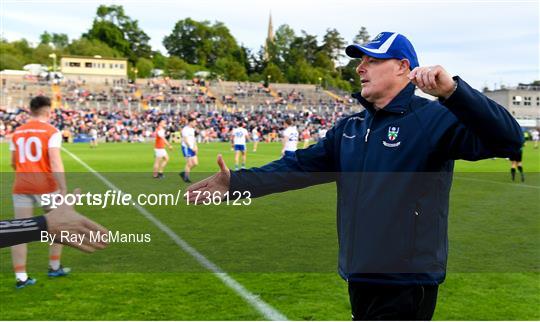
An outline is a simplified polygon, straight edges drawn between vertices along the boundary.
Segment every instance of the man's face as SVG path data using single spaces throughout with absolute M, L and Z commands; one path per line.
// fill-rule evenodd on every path
M 194 120 L 189 123 L 190 127 L 194 128 L 196 125 L 196 120 Z
M 378 99 L 383 98 L 388 94 L 398 80 L 398 75 L 401 62 L 396 59 L 378 59 L 364 55 L 361 60 L 356 70 L 360 77 L 362 85 L 361 95 L 369 102 L 374 102 Z

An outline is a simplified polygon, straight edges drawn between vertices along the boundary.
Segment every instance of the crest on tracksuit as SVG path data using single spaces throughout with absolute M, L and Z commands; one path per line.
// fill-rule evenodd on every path
M 397 139 L 399 131 L 399 127 L 395 127 L 391 126 L 388 128 L 388 132 L 387 136 L 390 141 L 395 141 Z

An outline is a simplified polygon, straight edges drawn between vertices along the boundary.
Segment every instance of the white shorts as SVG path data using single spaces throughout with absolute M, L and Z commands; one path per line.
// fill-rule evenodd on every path
M 163 157 L 167 157 L 168 155 L 166 149 L 154 149 L 155 153 L 155 157 L 159 158 Z
M 46 213 L 51 210 L 50 205 L 46 206 L 42 205 L 42 201 L 41 197 L 42 195 L 57 194 L 60 192 L 58 191 L 45 194 L 13 194 L 12 196 L 14 208 L 33 208 L 36 206 L 43 209 Z

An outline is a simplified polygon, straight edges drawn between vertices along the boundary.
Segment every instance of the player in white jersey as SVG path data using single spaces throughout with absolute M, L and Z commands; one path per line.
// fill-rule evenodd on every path
M 320 127 L 318 131 L 318 141 L 322 141 L 325 137 L 327 132 L 327 129 L 323 127 Z
M 295 152 L 297 149 L 299 134 L 297 128 L 293 124 L 293 122 L 290 118 L 285 121 L 286 128 L 283 132 L 283 137 L 282 141 L 283 145 L 282 152 L 282 156 L 287 157 L 295 157 Z
M 540 133 L 538 129 L 533 129 L 531 132 L 532 139 L 534 143 L 534 149 L 538 149 L 539 145 L 540 137 Z
M 97 139 L 98 141 L 98 134 L 97 130 L 95 126 L 92 126 L 90 130 L 89 129 L 90 143 L 90 148 L 96 148 L 98 144 Z
M 246 146 L 246 142 L 249 136 L 248 131 L 244 128 L 244 124 L 240 123 L 237 127 L 233 129 L 232 134 L 232 138 L 231 138 L 235 153 L 235 170 L 238 170 L 239 166 L 239 157 L 242 153 L 242 163 L 241 168 L 245 170 L 246 158 L 247 160 Z
M 191 182 L 190 177 L 190 173 L 192 169 L 198 165 L 198 155 L 197 157 L 198 148 L 195 136 L 195 132 L 196 120 L 193 118 L 188 118 L 188 124 L 181 130 L 182 140 L 182 151 L 183 155 L 186 160 L 184 171 L 181 172 L 180 175 L 185 182 Z
M 256 152 L 258 144 L 260 140 L 260 134 L 257 127 L 254 127 L 251 132 L 251 137 L 253 141 L 254 145 L 253 146 L 253 152 Z

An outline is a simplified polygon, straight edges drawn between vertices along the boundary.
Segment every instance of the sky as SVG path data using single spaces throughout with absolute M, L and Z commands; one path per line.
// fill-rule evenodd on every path
M 503 0 L 493 1 L 483 0 L 455 1 L 441 0 L 393 1 L 379 0 L 274 0 L 258 1 L 236 0 L 175 0 L 134 0 L 128 1 L 58 0 L 54 1 L 0 0 L 0 36 L 10 41 L 25 38 L 32 42 L 37 42 L 42 32 L 66 33 L 71 39 L 78 38 L 91 27 L 99 4 L 122 5 L 127 15 L 139 21 L 139 25 L 151 38 L 150 43 L 154 50 L 166 51 L 162 44 L 163 38 L 171 32 L 177 21 L 189 17 L 195 20 L 223 21 L 238 42 L 255 51 L 259 50 L 267 35 L 268 19 L 271 12 L 275 31 L 279 25 L 288 24 L 299 34 L 303 30 L 310 34 L 317 35 L 320 41 L 328 28 L 336 28 L 349 44 L 361 26 L 366 27 L 372 38 L 382 31 L 398 32 L 409 38 L 415 48 L 422 66 L 439 64 L 453 75 L 458 75 L 475 88 L 509 86 L 540 80 L 540 0 Z

